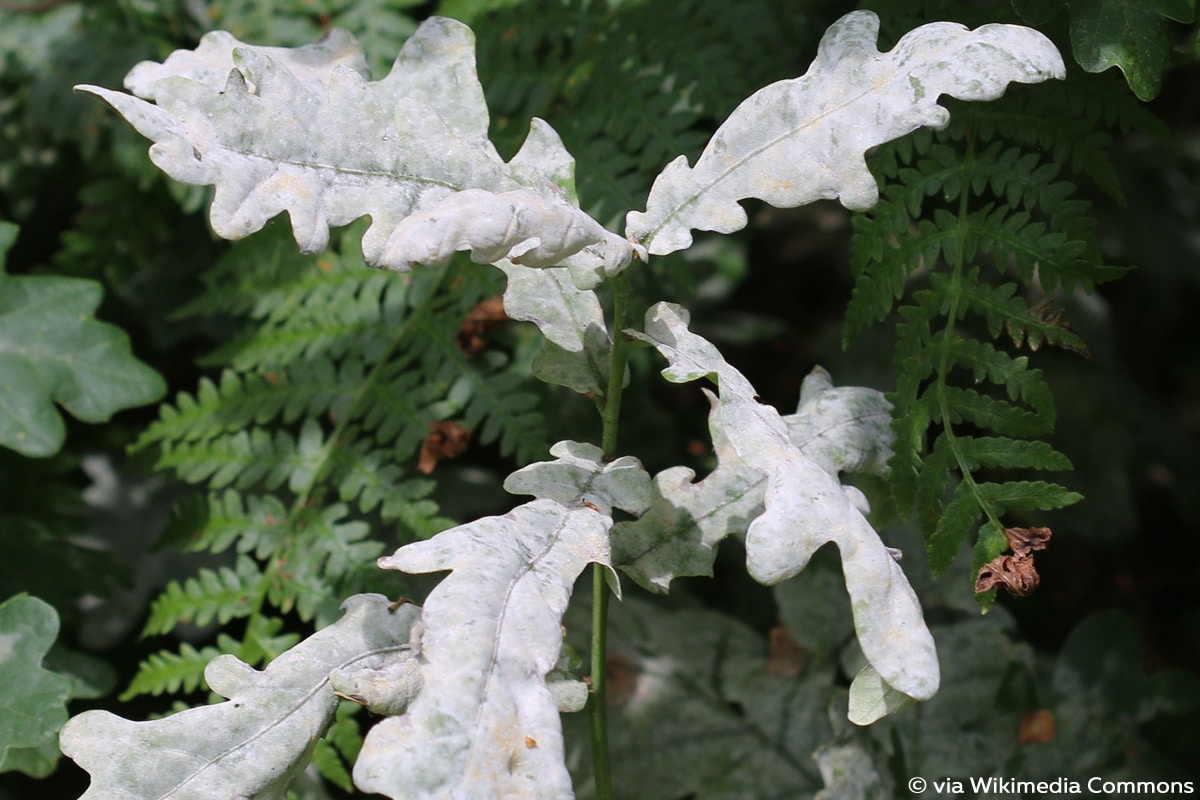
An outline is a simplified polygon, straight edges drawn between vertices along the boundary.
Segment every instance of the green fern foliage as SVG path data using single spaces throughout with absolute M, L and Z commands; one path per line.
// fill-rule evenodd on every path
M 972 558 L 974 572 L 1008 548 L 1002 520 L 1062 508 L 1082 497 L 1054 482 L 1027 479 L 1030 471 L 1062 472 L 1071 468 L 1068 458 L 1040 439 L 1054 431 L 1055 401 L 1044 375 L 1031 364 L 1031 355 L 1046 345 L 1088 355 L 1085 343 L 1072 329 L 1058 301 L 1075 290 L 1088 291 L 1125 270 L 1105 265 L 1093 232 L 1088 203 L 1078 197 L 1076 180 L 1089 178 L 1107 190 L 1110 174 L 1096 138 L 1068 146 L 1074 127 L 1066 121 L 1051 139 L 994 123 L 1000 114 L 1021 118 L 1021 97 L 1004 110 L 955 109 L 956 123 L 943 132 L 918 134 L 884 149 L 873 158 L 883 189 L 880 205 L 854 218 L 854 291 L 847 315 L 846 344 L 868 326 L 896 313 L 895 444 L 892 487 L 901 512 L 916 516 L 924 532 L 930 563 L 936 574 L 945 570 L 978 527 Z M 1046 135 L 1063 112 L 1030 106 L 1023 112 L 1042 115 Z M 985 610 L 994 599 L 994 590 L 978 597 Z
M 150 635 L 169 632 L 181 621 L 203 626 L 215 620 L 224 625 L 234 618 L 249 614 L 253 609 L 251 604 L 254 591 L 262 576 L 254 560 L 244 556 L 238 559 L 235 568 L 223 568 L 219 570 L 201 569 L 196 577 L 181 582 L 171 582 L 152 605 L 150 616 L 143 633 Z
M 123 701 L 143 694 L 188 693 L 195 691 L 202 685 L 204 669 L 208 662 L 219 655 L 221 651 L 217 647 L 209 646 L 198 649 L 184 641 L 177 653 L 164 651 L 151 655 L 140 665 L 138 673 L 121 697 Z
M 220 634 L 215 645 L 208 645 L 198 649 L 187 642 L 182 643 L 177 652 L 166 650 L 153 654 L 142 662 L 130 684 L 121 696 L 122 701 L 146 694 L 154 695 L 188 693 L 199 690 L 205 686 L 204 671 L 210 661 L 222 654 L 235 654 L 246 663 L 261 666 L 295 645 L 302 638 L 298 633 L 284 631 L 284 619 L 259 612 L 249 618 L 245 630 L 240 638 L 224 633 Z
M 514 149 L 526 134 L 529 117 L 542 117 L 554 126 L 577 161 L 578 191 L 583 208 L 602 222 L 611 222 L 641 203 L 662 166 L 683 152 L 694 160 L 715 128 L 748 94 L 773 81 L 794 75 L 788 67 L 803 65 L 803 48 L 815 45 L 815 36 L 824 26 L 812 23 L 810 11 L 799 4 L 746 0 L 732 16 L 724 5 L 694 0 L 637 0 L 633 2 L 562 3 L 557 0 L 531 0 L 518 4 L 500 3 L 477 21 L 480 26 L 504 32 L 502 36 L 479 38 L 478 55 L 493 120 L 492 138 L 502 148 Z M 781 64 L 778 53 L 797 52 L 795 65 Z
M 348 794 L 355 792 L 349 767 L 354 763 L 361 748 L 363 740 L 358 721 L 352 714 L 357 708 L 355 704 L 345 703 L 339 708 L 336 720 L 323 739 L 318 742 L 312 755 L 312 764 L 321 775 Z
M 540 396 L 527 390 L 527 363 L 500 340 L 498 347 L 463 346 L 460 333 L 471 309 L 503 290 L 503 273 L 466 262 L 403 276 L 366 269 L 355 247 L 336 245 L 317 258 L 296 255 L 284 225 L 234 246 L 207 274 L 205 291 L 177 313 L 214 330 L 219 343 L 202 362 L 218 371 L 164 406 L 133 449 L 155 452 L 158 466 L 200 490 L 182 504 L 170 537 L 186 549 L 231 554 L 234 563 L 167 586 L 154 605 L 143 635 L 165 635 L 181 622 L 202 625 L 245 618 L 246 631 L 240 639 L 226 635 L 221 649 L 251 663 L 272 653 L 278 615 L 293 614 L 318 628 L 339 617 L 339 598 L 371 589 L 396 592 L 395 580 L 382 585 L 373 561 L 397 543 L 427 537 L 453 524 L 432 500 L 437 474 L 417 458 L 435 425 L 448 423 L 470 432 L 474 446 L 494 446 L 499 455 L 527 463 L 548 449 Z M 130 691 L 159 691 L 198 686 L 202 664 L 188 651 L 162 653 L 147 661 Z
M 258 43 L 269 42 L 287 46 L 298 46 L 317 39 L 330 28 L 339 27 L 354 31 L 365 51 L 377 59 L 371 66 L 374 75 L 384 74 L 390 63 L 382 61 L 384 54 L 397 52 L 404 39 L 416 29 L 416 21 L 403 10 L 421 5 L 420 0 L 290 0 L 265 4 L 254 0 L 218 0 L 206 4 L 204 11 L 205 21 L 213 29 L 229 30 L 243 40 Z

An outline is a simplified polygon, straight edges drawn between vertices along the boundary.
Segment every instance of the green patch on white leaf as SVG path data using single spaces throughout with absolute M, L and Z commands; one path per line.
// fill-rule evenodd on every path
M 763 476 L 755 470 L 722 465 L 701 481 L 693 482 L 696 473 L 685 467 L 668 468 L 654 477 L 650 506 L 637 520 L 618 523 L 613 530 L 614 565 L 649 591 L 666 592 L 672 579 L 683 576 L 711 576 L 717 544 L 729 534 L 744 532 L 750 521 L 762 512 Z

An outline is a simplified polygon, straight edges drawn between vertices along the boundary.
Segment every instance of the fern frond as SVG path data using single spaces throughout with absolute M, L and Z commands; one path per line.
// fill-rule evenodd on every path
M 286 533 L 288 510 L 277 496 L 245 494 L 232 489 L 227 489 L 222 492 L 191 496 L 178 504 L 175 521 L 168 532 L 166 542 L 188 550 L 219 553 L 236 546 L 238 552 L 252 554 L 261 560 L 276 548 Z
M 933 415 L 934 420 L 948 424 L 964 422 L 981 429 L 988 429 L 1014 436 L 1032 436 L 1047 433 L 1050 428 L 1043 417 L 1007 402 L 971 389 L 954 386 L 946 386 L 939 392 L 940 396 L 924 395 L 925 399 L 940 412 L 944 408 L 950 413 Z
M 164 406 L 158 419 L 148 427 L 134 447 L 139 450 L 152 445 L 201 441 L 276 422 L 290 426 L 298 420 L 327 416 L 335 422 L 350 422 L 361 417 L 379 442 L 394 442 L 398 458 L 404 459 L 416 451 L 428 423 L 443 418 L 436 405 L 441 399 L 436 387 L 422 382 L 420 373 L 412 370 L 412 358 L 396 358 L 369 376 L 367 367 L 358 356 L 347 356 L 338 363 L 323 357 L 305 359 L 302 364 L 264 372 L 240 373 L 231 369 L 223 370 L 217 381 L 202 377 L 195 394 L 180 391 L 173 406 Z
M 266 598 L 274 608 L 285 614 L 296 613 L 303 621 L 326 620 L 335 614 L 340 601 L 336 582 L 322 572 L 323 558 L 311 558 L 310 554 L 299 548 L 290 548 L 279 555 L 277 559 L 279 566 L 277 573 L 267 587 Z
M 1023 282 L 1031 286 L 1035 281 L 1046 291 L 1062 288 L 1069 291 L 1078 287 L 1091 292 L 1097 283 L 1117 277 L 1122 271 L 1111 272 L 1098 270 L 1086 241 L 1071 238 L 1070 231 L 1050 230 L 1048 222 L 1036 220 L 1029 211 L 1012 209 L 1003 204 L 996 206 L 990 204 L 968 215 L 964 222 L 971 242 L 982 253 L 993 254 L 999 267 L 1006 271 L 1009 266 L 1013 267 Z
M 205 315 L 227 304 L 243 322 L 239 331 L 212 359 L 228 364 L 216 380 L 203 380 L 194 394 L 181 393 L 139 440 L 137 447 L 158 449 L 158 465 L 209 491 L 179 526 L 192 549 L 223 550 L 232 547 L 258 561 L 258 580 L 242 587 L 253 600 L 246 639 L 228 643 L 245 660 L 251 651 L 267 657 L 272 636 L 260 630 L 268 607 L 309 620 L 331 620 L 338 615 L 337 598 L 365 590 L 374 580 L 368 569 L 384 546 L 369 534 L 381 522 L 399 526 L 402 540 L 429 536 L 451 525 L 431 498 L 433 480 L 413 477 L 403 463 L 414 458 L 433 423 L 458 415 L 481 430 L 483 442 L 499 441 L 503 453 L 517 452 L 526 459 L 546 448 L 544 426 L 535 395 L 512 390 L 523 377 L 518 366 L 498 352 L 469 358 L 458 348 L 456 334 L 473 305 L 499 291 L 503 274 L 473 265 L 457 268 L 450 282 L 447 269 L 421 271 L 408 278 L 367 270 L 359 258 L 334 249 L 315 259 L 281 258 L 269 235 L 266 244 L 239 248 L 213 270 L 208 295 L 185 310 L 188 315 Z M 216 591 L 208 574 L 166 592 L 154 633 L 166 628 L 169 615 L 186 613 L 203 618 L 224 608 L 214 596 L 205 606 L 200 586 Z
M 1124 203 L 1124 195 L 1112 156 L 1112 136 L 1106 129 L 1126 133 L 1135 127 L 1159 136 L 1165 135 L 1165 126 L 1134 96 L 1119 86 L 1121 78 L 1114 75 L 1082 75 L 1075 73 L 1062 83 L 1041 85 L 1036 92 L 1015 92 L 988 107 L 975 108 L 972 123 L 982 140 L 1000 138 L 1034 150 L 1047 152 L 1053 162 L 1069 169 L 1076 176 L 1085 177 L 1118 202 Z
M 217 646 L 223 652 L 234 653 L 245 663 L 255 666 L 267 663 L 297 644 L 303 638 L 298 633 L 279 633 L 284 627 L 284 620 L 278 617 L 259 614 L 248 619 L 246 629 L 240 641 L 227 634 L 218 635 Z
M 312 758 L 312 763 L 319 773 L 347 793 L 354 793 L 353 783 L 348 765 L 353 765 L 362 746 L 363 738 L 358 721 L 346 709 L 357 708 L 352 704 L 344 702 L 338 711 L 336 720 L 316 746 Z
M 983 502 L 997 509 L 997 517 L 1012 510 L 1031 511 L 1045 511 L 1063 508 L 1082 500 L 1082 496 L 1059 485 L 1043 481 L 1011 481 L 1003 483 L 983 483 L 976 485 Z
M 432 480 L 407 478 L 403 469 L 395 463 L 396 457 L 392 451 L 373 449 L 367 440 L 361 438 L 348 448 L 337 448 L 329 482 L 337 486 L 339 498 L 345 502 L 354 502 L 359 512 L 363 514 L 377 512 L 385 523 L 400 521 L 420 536 L 426 536 L 452 524 L 451 520 L 437 519 L 437 505 L 427 498 L 436 485 Z
M 819 26 L 812 26 L 803 5 L 747 0 L 732 17 L 718 4 L 657 0 L 619 5 L 598 3 L 582 4 L 537 0 L 492 13 L 487 24 L 507 32 L 504 37 L 479 38 L 480 73 L 495 76 L 487 85 L 488 106 L 494 112 L 492 137 L 502 150 L 515 148 L 532 116 L 544 118 L 553 125 L 576 160 L 582 207 L 602 222 L 615 220 L 642 201 L 659 169 L 681 153 L 695 159 L 718 120 L 723 119 L 750 93 L 773 81 L 796 74 L 770 54 L 795 51 L 806 44 L 815 45 Z
M 339 503 L 319 509 L 319 513 L 306 514 L 302 520 L 306 535 L 310 540 L 309 560 L 329 579 L 336 580 L 364 563 L 373 563 L 384 550 L 383 543 L 367 539 L 371 527 L 361 520 L 348 520 L 350 509 L 344 504 Z
M 974 529 L 981 529 L 974 555 L 977 568 L 1005 549 L 1002 515 L 1055 510 L 1081 498 L 1058 484 L 1023 479 L 1027 470 L 1069 470 L 1070 460 L 1037 438 L 1052 432 L 1056 419 L 1055 401 L 1043 374 L 1023 355 L 1006 350 L 1051 345 L 1086 355 L 1088 349 L 1050 297 L 1055 291 L 1087 291 L 1125 271 L 1103 263 L 1086 202 L 1077 199 L 1077 185 L 1059 178 L 1065 168 L 1082 169 L 1086 164 L 1054 155 L 1053 143 L 1034 137 L 1047 152 L 1033 149 L 1027 132 L 1020 135 L 986 117 L 995 109 L 962 110 L 948 131 L 916 136 L 883 149 L 875 164 L 889 180 L 875 209 L 854 219 L 856 286 L 847 313 L 846 342 L 865 327 L 887 317 L 901 299 L 895 359 L 893 489 L 900 511 L 915 514 L 924 532 L 932 568 L 938 573 L 948 566 Z M 995 595 L 979 596 L 985 608 Z M 1068 139 L 1074 130 L 1069 125 L 1060 136 Z
M 974 312 L 985 319 L 991 338 L 998 339 L 1002 332 L 1007 333 L 1014 346 L 1019 348 L 1027 344 L 1031 350 L 1037 351 L 1044 343 L 1084 355 L 1088 353 L 1086 343 L 1064 322 L 1062 313 L 1054 310 L 1052 304 L 1045 302 L 1032 306 L 1016 295 L 1018 284 L 1012 283 L 992 286 L 978 282 L 978 275 L 973 271 L 968 277 L 964 295 Z
M 274 490 L 285 484 L 294 487 L 302 485 L 318 466 L 316 460 L 325 439 L 318 422 L 310 418 L 306 420 L 298 437 L 286 431 L 254 428 L 216 436 L 201 441 L 183 442 L 164 445 L 158 463 L 158 468 L 174 470 L 181 479 L 191 483 L 205 483 L 213 489 L 221 489 L 227 486 L 244 489 L 260 485 L 267 490 Z
M 501 453 L 506 455 L 515 453 L 519 463 L 529 463 L 549 451 L 543 416 L 537 409 L 538 397 L 526 390 L 523 376 L 501 370 L 487 377 L 471 369 L 464 372 L 455 387 L 469 393 L 461 411 L 465 427 L 471 430 L 479 443 L 485 445 L 497 442 Z
M 287 284 L 261 297 L 252 317 L 258 324 L 213 353 L 204 361 L 211 364 L 228 363 L 240 371 L 271 370 L 312 358 L 339 359 L 347 354 L 371 347 L 378 348 L 396 336 L 405 311 L 406 292 L 401 277 L 364 268 L 360 274 L 331 270 L 325 274 L 320 265 L 331 261 L 319 261 L 314 271 L 322 274 L 315 278 Z
M 222 371 L 217 381 L 202 376 L 195 394 L 180 392 L 176 395 L 174 405 L 164 405 L 160 411 L 160 417 L 145 430 L 132 449 L 139 450 L 160 442 L 194 442 L 246 429 L 251 426 L 265 424 L 287 409 L 284 422 L 292 422 L 305 410 L 304 397 L 297 399 L 298 390 L 286 378 L 274 373 L 260 374 L 243 374 L 227 369 Z M 330 386 L 335 385 L 338 376 L 326 377 L 319 368 L 308 373 L 309 378 L 323 379 Z
M 1028 428 L 1022 426 L 1025 435 L 1050 431 L 1056 422 L 1056 412 L 1053 397 L 1040 370 L 1029 368 L 1029 359 L 1025 356 L 1013 357 L 989 343 L 967 338 L 946 338 L 934 345 L 934 355 L 940 359 L 940 370 L 944 372 L 955 365 L 970 371 L 975 385 L 985 381 L 1004 388 L 1009 402 L 1020 402 L 1028 406 L 1034 418 Z M 962 399 L 969 395 L 957 395 Z
M 164 651 L 151 655 L 139 665 L 138 670 L 129 686 L 119 698 L 123 702 L 143 694 L 159 695 L 165 693 L 191 693 L 204 684 L 204 670 L 208 662 L 222 653 L 218 647 L 208 646 L 198 649 L 185 642 L 180 645 L 178 654 Z
M 196 576 L 183 582 L 172 581 L 152 604 L 150 614 L 142 635 L 146 636 L 170 632 L 178 623 L 191 623 L 202 627 L 215 619 L 223 625 L 232 619 L 249 615 L 254 610 L 253 599 L 262 576 L 253 559 L 243 556 L 238 558 L 235 568 L 225 567 L 218 570 L 201 569 Z
M 461 418 L 463 426 L 472 431 L 473 441 L 486 445 L 497 442 L 502 456 L 514 456 L 523 465 L 544 456 L 551 443 L 543 415 L 539 409 L 540 398 L 529 391 L 528 370 L 505 353 L 491 350 L 469 359 L 457 345 L 457 332 L 471 308 L 491 293 L 472 297 L 469 304 L 460 301 L 453 311 L 441 306 L 433 306 L 437 315 L 423 317 L 419 330 L 429 346 L 424 356 L 424 378 L 445 388 L 446 418 Z
M 943 249 L 943 240 L 948 234 L 940 232 L 931 220 L 914 221 L 907 208 L 907 192 L 885 190 L 882 203 L 869 214 L 856 214 L 852 220 L 855 244 L 851 260 L 851 269 L 855 279 L 855 285 L 847 308 L 843 344 L 848 345 L 867 327 L 886 318 L 906 291 L 910 277 L 936 263 Z
M 983 468 L 1004 469 L 1017 469 L 1022 468 L 1067 471 L 1073 469 L 1070 460 L 1046 442 L 1010 439 L 1005 437 L 968 437 L 957 439 L 959 457 L 973 471 Z

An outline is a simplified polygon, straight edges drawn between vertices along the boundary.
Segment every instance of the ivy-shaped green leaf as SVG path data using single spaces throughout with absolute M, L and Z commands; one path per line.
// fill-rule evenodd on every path
M 57 758 L 56 735 L 67 717 L 66 704 L 71 692 L 71 680 L 44 668 L 41 662 L 57 636 L 59 627 L 58 615 L 50 605 L 34 597 L 19 595 L 0 603 L 0 683 L 6 688 L 0 703 L 0 771 L 20 770 L 36 776 L 48 774 Z
M 1075 59 L 1087 72 L 1101 72 L 1115 65 L 1121 70 L 1134 93 L 1143 101 L 1152 100 L 1160 92 L 1162 72 L 1167 65 L 1174 45 L 1167 20 L 1190 22 L 1194 20 L 1194 4 L 1188 0 L 1074 0 L 1069 4 L 1071 41 Z M 1014 0 L 1013 5 L 1023 19 L 1034 25 L 1044 24 L 1067 3 L 1036 0 Z
M 8 276 L 4 271 L 4 257 L 17 236 L 17 227 L 0 221 L 0 444 L 27 456 L 48 456 L 61 449 L 65 435 L 64 423 L 55 403 L 83 422 L 104 422 L 119 410 L 153 402 L 164 394 L 166 385 L 158 373 L 132 356 L 126 333 L 93 317 L 101 299 L 101 286 L 89 280 L 49 276 Z

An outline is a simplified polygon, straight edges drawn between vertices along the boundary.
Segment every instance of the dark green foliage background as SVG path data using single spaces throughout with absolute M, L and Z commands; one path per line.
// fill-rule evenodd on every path
M 420 596 L 428 584 L 375 574 L 376 555 L 511 503 L 498 484 L 513 467 L 542 458 L 553 440 L 598 438 L 588 401 L 529 378 L 537 333 L 512 325 L 483 333 L 484 352 L 465 354 L 455 336 L 471 307 L 502 289 L 500 273 L 465 263 L 404 278 L 366 271 L 350 231 L 319 258 L 300 257 L 281 223 L 236 246 L 213 238 L 205 225 L 206 189 L 171 185 L 145 158 L 146 144 L 103 105 L 70 92 L 76 82 L 116 87 L 133 63 L 193 45 L 205 30 L 221 27 L 254 44 L 299 45 L 338 25 L 360 37 L 378 77 L 423 16 L 448 13 L 472 24 L 497 147 L 510 157 L 537 115 L 551 122 L 575 157 L 582 206 L 614 230 L 644 199 L 655 174 L 680 152 L 694 160 L 719 122 L 757 87 L 804 72 L 826 27 L 855 4 L 822 0 L 628 0 L 622 3 L 546 0 L 280 0 L 0 2 L 0 218 L 22 226 L 7 272 L 91 277 L 106 287 L 100 318 L 121 327 L 172 388 L 162 408 L 134 409 L 99 427 L 72 422 L 61 453 L 38 461 L 0 450 L 0 600 L 25 590 L 56 606 L 76 669 L 107 669 L 109 694 L 86 702 L 136 719 L 169 709 L 173 694 L 202 703 L 199 668 L 219 651 L 259 664 L 336 615 L 341 597 L 359 590 Z M 1188 675 L 1200 669 L 1200 574 L 1193 548 L 1200 537 L 1200 330 L 1200 120 L 1196 115 L 1197 33 L 1175 3 L 1162 2 L 1162 14 L 1120 3 L 1093 35 L 1130 30 L 1154 46 L 1132 66 L 1140 101 L 1116 68 L 1091 75 L 1078 65 L 1097 49 L 1079 27 L 1101 4 L 1084 2 L 1028 19 L 1059 44 L 1070 73 L 1061 85 L 1014 88 L 1003 101 L 956 113 L 946 133 L 920 133 L 870 155 L 885 188 L 882 206 L 861 216 L 824 203 L 792 211 L 753 206 L 748 230 L 654 262 L 636 275 L 639 304 L 668 299 L 691 307 L 695 324 L 756 384 L 764 401 L 790 411 L 803 376 L 819 362 L 841 383 L 877 386 L 904 404 L 913 291 L 939 286 L 916 259 L 966 189 L 950 184 L 968 148 L 978 163 L 975 212 L 995 211 L 1025 241 L 1038 240 L 1042 283 L 1083 284 L 1136 267 L 1112 283 L 1055 298 L 1072 328 L 1030 323 L 1022 333 L 1050 344 L 1019 350 L 980 313 L 960 321 L 962 336 L 1028 359 L 1052 388 L 1058 425 L 1047 439 L 1075 468 L 1027 475 L 984 463 L 984 479 L 1055 480 L 1086 499 L 1047 515 L 1059 495 L 1012 508 L 1006 523 L 1049 523 L 1055 539 L 1037 561 L 1043 584 L 1030 599 L 999 601 L 1014 628 L 973 611 L 963 534 L 932 558 L 944 577 L 929 576 L 906 510 L 941 510 L 947 494 L 927 481 L 893 504 L 882 486 L 868 485 L 878 517 L 905 550 L 929 617 L 955 646 L 942 648 L 945 696 L 859 735 L 888 771 L 884 787 L 902 797 L 907 774 L 1186 776 L 1200 744 L 1200 693 Z M 635 358 L 621 447 L 655 470 L 682 462 L 705 470 L 708 447 L 703 396 L 656 379 L 657 361 Z M 722 551 L 715 581 L 681 581 L 670 607 L 719 611 L 752 642 L 783 620 L 822 625 L 744 578 L 733 542 Z M 863 2 L 883 18 L 883 47 L 923 21 L 1020 22 L 1028 2 Z M 425 477 L 414 464 L 430 423 L 445 419 L 474 429 L 473 447 Z M 44 780 L 0 774 L 0 797 L 78 796 L 87 779 L 67 761 Z M 1047 745 L 1017 745 L 1014 730 L 1023 712 L 1049 706 L 1059 715 L 1059 738 Z M 637 786 L 641 728 L 616 722 L 617 785 Z M 319 757 L 328 776 L 355 747 L 356 725 L 347 719 Z M 997 285 L 1033 268 L 996 250 L 979 257 Z M 812 633 L 810 670 L 837 675 L 836 642 Z M 654 778 L 662 797 L 705 796 L 705 788 Z M 901 271 L 870 261 L 882 241 L 909 260 Z M 1052 272 L 1045 260 L 1051 249 L 1083 272 Z M 797 780 L 815 781 L 815 766 L 802 763 Z M 962 752 L 941 752 L 945 740 L 965 742 Z

